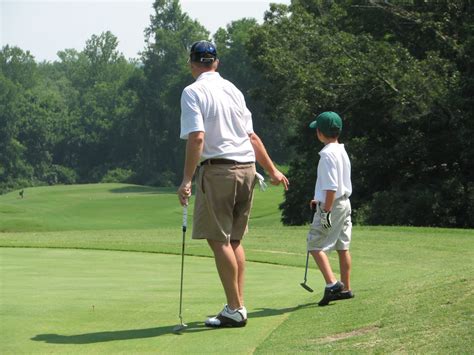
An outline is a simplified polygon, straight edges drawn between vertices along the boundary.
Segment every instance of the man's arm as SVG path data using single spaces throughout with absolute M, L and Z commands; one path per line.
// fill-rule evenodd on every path
M 202 153 L 204 141 L 204 132 L 200 131 L 196 132 L 193 132 L 189 134 L 186 146 L 186 152 L 182 183 L 181 184 L 178 190 L 179 201 L 183 206 L 187 205 L 189 197 L 191 196 L 191 185 L 194 174 Z
M 285 190 L 288 190 L 289 182 L 287 178 L 275 167 L 269 155 L 268 154 L 264 145 L 260 138 L 254 133 L 250 133 L 249 137 L 255 153 L 257 162 L 269 173 L 272 185 L 279 185 L 281 182 L 284 186 Z

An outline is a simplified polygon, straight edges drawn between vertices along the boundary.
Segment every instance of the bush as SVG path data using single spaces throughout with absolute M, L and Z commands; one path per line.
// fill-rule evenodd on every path
M 362 224 L 377 225 L 398 225 L 421 226 L 444 227 L 472 227 L 472 219 L 469 211 L 473 210 L 473 201 L 465 191 L 465 188 L 454 178 L 443 180 L 442 183 L 430 186 L 419 185 L 415 185 L 405 190 L 393 189 L 374 193 L 371 201 L 365 204 L 359 208 L 357 216 L 357 222 Z
M 114 169 L 108 170 L 101 180 L 102 183 L 126 183 L 131 182 L 134 176 L 134 172 L 129 169 L 118 168 Z
M 51 185 L 58 184 L 73 184 L 77 182 L 77 173 L 71 168 L 59 165 L 53 164 L 45 176 L 45 182 Z
M 176 180 L 176 174 L 168 170 L 161 173 L 154 174 L 154 175 L 150 177 L 146 183 L 146 185 L 150 186 L 163 187 L 173 187 L 177 184 L 175 184 Z

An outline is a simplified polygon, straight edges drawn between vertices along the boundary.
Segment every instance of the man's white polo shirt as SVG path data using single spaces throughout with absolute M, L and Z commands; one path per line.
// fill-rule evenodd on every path
M 253 133 L 252 115 L 246 106 L 243 94 L 229 81 L 222 78 L 218 72 L 205 72 L 198 77 L 195 82 L 184 89 L 181 98 L 181 126 L 180 139 L 187 139 L 190 133 L 198 131 L 205 132 L 204 145 L 201 160 L 212 158 L 221 158 L 244 162 L 255 162 L 255 154 L 248 135 Z

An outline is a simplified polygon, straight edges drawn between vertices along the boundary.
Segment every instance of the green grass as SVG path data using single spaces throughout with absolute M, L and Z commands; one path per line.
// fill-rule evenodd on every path
M 205 353 L 214 352 L 216 335 L 224 344 L 232 344 L 236 336 L 247 340 L 233 345 L 232 350 L 239 353 L 249 353 L 269 335 L 288 315 L 295 306 L 295 298 L 289 293 L 284 291 L 288 279 L 293 279 L 299 275 L 298 269 L 282 266 L 277 267 L 259 263 L 248 263 L 248 290 L 247 299 L 252 306 L 249 310 L 253 325 L 236 331 L 221 331 L 217 333 L 203 327 L 202 318 L 220 307 L 220 285 L 211 267 L 211 260 L 206 258 L 191 258 L 185 262 L 188 272 L 185 279 L 184 308 L 184 319 L 189 327 L 184 336 L 178 336 L 172 333 L 172 328 L 178 323 L 179 257 L 166 255 L 101 251 L 34 249 L 3 249 L 1 254 L 4 271 L 16 277 L 5 276 L 3 295 L 1 334 L 8 341 L 2 344 L 2 353 L 86 353 L 189 352 L 199 344 L 199 351 Z M 306 296 L 300 293 L 298 301 L 303 302 Z M 266 297 L 270 293 L 276 293 L 273 297 Z M 263 276 L 267 282 L 260 282 Z
M 308 283 L 316 292 L 309 294 L 299 286 L 304 276 L 306 227 L 284 227 L 280 224 L 278 206 L 283 197 L 281 189 L 272 187 L 266 193 L 256 192 L 249 233 L 244 241 L 249 262 L 246 301 L 250 314 L 248 326 L 242 329 L 208 330 L 201 324 L 205 317 L 217 311 L 224 301 L 214 264 L 206 242 L 187 239 L 185 268 L 184 317 L 191 328 L 180 336 L 169 333 L 177 323 L 181 240 L 181 210 L 173 189 L 160 189 L 118 184 L 46 187 L 25 189 L 25 199 L 18 199 L 17 192 L 0 196 L 0 267 L 1 294 L 0 353 L 184 353 L 197 352 L 272 353 L 314 352 L 379 353 L 469 353 L 474 344 L 472 334 L 474 309 L 473 284 L 473 230 L 394 227 L 354 227 L 352 248 L 353 264 L 352 283 L 356 298 L 324 307 L 316 307 L 324 283 L 313 262 L 310 266 Z M 337 273 L 337 259 L 331 254 L 331 261 Z

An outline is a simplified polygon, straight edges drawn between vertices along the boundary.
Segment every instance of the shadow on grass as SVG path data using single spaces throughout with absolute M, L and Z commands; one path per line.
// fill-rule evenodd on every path
M 249 318 L 270 317 L 272 316 L 281 315 L 290 312 L 297 311 L 297 310 L 314 306 L 318 303 L 315 302 L 313 303 L 307 303 L 302 305 L 298 305 L 294 307 L 290 307 L 278 309 L 268 308 L 258 308 L 257 311 L 249 312 L 248 315 Z
M 30 340 L 54 344 L 87 344 L 123 340 L 139 339 L 156 337 L 168 334 L 182 335 L 186 333 L 195 332 L 218 330 L 218 328 L 207 328 L 203 322 L 189 322 L 185 330 L 181 332 L 173 332 L 175 325 L 152 328 L 112 331 L 107 331 L 74 335 L 44 334 L 38 334 Z M 284 314 L 315 305 L 315 302 L 281 309 L 265 308 L 261 308 L 248 314 L 249 318 L 269 317 Z
M 139 339 L 156 337 L 172 333 L 180 336 L 185 331 L 174 333 L 173 331 L 175 324 L 170 326 L 166 326 L 153 328 L 112 331 L 107 331 L 74 335 L 45 334 L 41 334 L 31 338 L 31 340 L 38 341 L 44 341 L 45 343 L 60 344 L 87 344 L 105 342 L 123 340 Z M 205 327 L 204 322 L 192 322 L 187 324 L 188 326 L 185 332 L 194 332 L 212 330 L 212 329 Z

